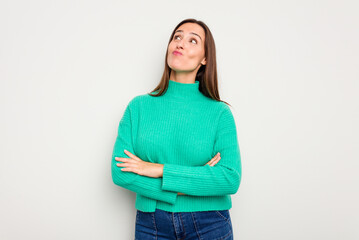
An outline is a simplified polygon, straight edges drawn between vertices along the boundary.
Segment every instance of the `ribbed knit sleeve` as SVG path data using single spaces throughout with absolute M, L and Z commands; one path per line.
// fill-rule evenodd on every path
M 238 191 L 241 179 L 241 159 L 237 136 L 237 133 L 234 116 L 227 104 L 224 108 L 219 117 L 212 158 L 219 151 L 221 158 L 217 164 L 212 167 L 208 165 L 200 166 L 186 166 L 175 164 L 164 164 L 163 175 L 162 189 L 165 190 L 184 193 L 189 195 L 200 196 L 214 196 L 234 194 Z
M 125 149 L 136 155 L 134 151 L 133 145 L 133 141 L 131 128 L 136 126 L 132 126 L 131 119 L 131 104 L 133 103 L 133 99 L 127 106 L 123 115 L 119 123 L 117 137 L 114 145 L 111 164 L 111 169 L 113 182 L 117 185 L 150 198 L 166 202 L 171 204 L 175 203 L 177 196 L 177 192 L 169 191 L 161 189 L 162 183 L 162 178 L 154 178 L 140 175 L 136 173 L 124 171 L 121 171 L 122 167 L 117 166 L 116 164 L 121 162 L 115 160 L 115 157 L 129 158 L 129 156 L 124 153 Z

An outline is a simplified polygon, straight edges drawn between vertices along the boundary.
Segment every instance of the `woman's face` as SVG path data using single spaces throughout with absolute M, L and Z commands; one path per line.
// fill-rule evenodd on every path
M 203 29 L 200 25 L 193 23 L 185 23 L 180 26 L 176 31 L 173 38 L 170 43 L 168 47 L 168 52 L 167 63 L 171 69 L 177 72 L 190 71 L 198 70 L 201 66 L 201 64 L 206 65 L 204 44 L 205 38 L 205 33 Z M 182 54 L 175 53 L 176 51 Z

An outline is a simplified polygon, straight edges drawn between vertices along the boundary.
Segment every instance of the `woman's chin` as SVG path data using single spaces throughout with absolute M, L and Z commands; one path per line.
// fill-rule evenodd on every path
M 193 69 L 183 66 L 183 64 L 169 64 L 169 66 L 171 69 L 172 70 L 180 72 L 187 72 L 192 70 Z

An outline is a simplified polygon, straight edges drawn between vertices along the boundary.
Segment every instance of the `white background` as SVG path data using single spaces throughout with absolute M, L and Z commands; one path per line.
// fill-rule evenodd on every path
M 230 210 L 235 239 L 248 240 L 319 240 L 358 239 L 358 204 L 359 200 L 358 185 L 359 59 L 359 5 L 357 1 L 311 1 L 307 0 L 257 1 L 142 1 L 18 1 L 2 0 L 0 4 L 0 202 L 0 240 L 28 239 L 61 240 L 133 239 L 135 223 L 135 193 L 114 184 L 111 178 L 110 161 L 119 121 L 127 104 L 132 97 L 151 91 L 159 83 L 164 66 L 164 58 L 168 40 L 173 29 L 181 20 L 192 17 L 205 22 L 211 30 L 216 42 L 220 97 L 231 104 L 237 125 L 242 161 L 242 180 L 238 193 L 232 196 L 233 206 Z

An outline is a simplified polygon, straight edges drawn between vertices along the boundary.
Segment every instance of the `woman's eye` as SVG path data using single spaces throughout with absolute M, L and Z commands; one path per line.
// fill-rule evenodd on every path
M 178 37 L 179 38 L 181 37 L 179 35 L 175 35 L 174 37 L 175 41 Z M 195 39 L 191 39 L 191 41 L 196 41 L 193 43 L 197 44 L 197 40 Z

